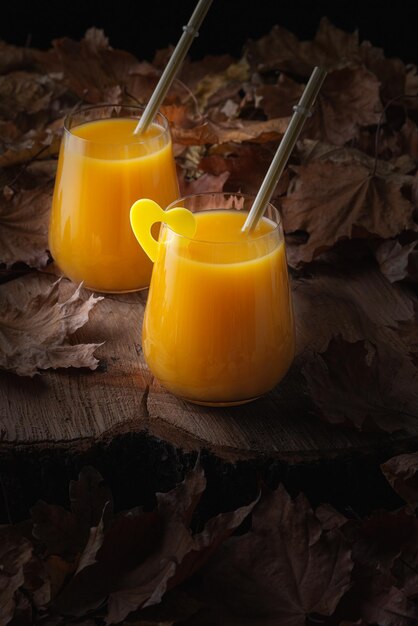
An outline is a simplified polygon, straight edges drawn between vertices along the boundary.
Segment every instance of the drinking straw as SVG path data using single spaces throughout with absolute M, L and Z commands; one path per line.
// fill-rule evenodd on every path
M 170 58 L 168 63 L 134 131 L 135 134 L 139 134 L 145 131 L 148 126 L 153 119 L 169 88 L 187 53 L 194 38 L 200 35 L 198 31 L 208 11 L 213 0 L 199 0 L 197 5 L 187 25 L 183 26 L 183 34 L 180 39 Z
M 294 112 L 289 124 L 259 190 L 245 222 L 242 228 L 242 232 L 251 232 L 256 226 L 263 214 L 266 206 L 270 200 L 272 195 L 300 133 L 307 117 L 312 114 L 311 109 L 315 101 L 327 73 L 323 68 L 315 67 L 307 84 L 297 105 L 293 107 Z

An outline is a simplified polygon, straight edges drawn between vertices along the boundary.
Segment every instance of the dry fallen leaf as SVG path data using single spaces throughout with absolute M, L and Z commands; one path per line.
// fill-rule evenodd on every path
M 48 248 L 48 226 L 53 187 L 52 182 L 42 186 L 28 190 L 22 190 L 16 193 L 12 191 L 10 195 L 3 193 L 0 199 L 0 223 L 1 227 L 0 244 L 0 263 L 4 263 L 8 267 L 20 261 L 32 267 L 39 269 L 45 266 L 49 261 Z
M 351 624 L 384 624 L 390 626 L 412 626 L 416 623 L 418 608 L 410 600 L 413 589 L 417 590 L 418 577 L 415 573 L 416 569 L 418 550 L 417 538 L 418 520 L 409 509 L 404 508 L 393 511 L 377 510 L 364 519 L 347 519 L 328 505 L 322 505 L 314 513 L 331 528 L 338 528 L 350 547 L 354 566 L 351 577 L 352 581 L 350 588 L 341 600 L 331 621 L 332 626 L 344 624 L 349 618 Z
M 385 476 L 392 487 L 413 510 L 418 507 L 418 453 L 411 453 L 407 454 L 403 454 L 393 457 L 380 466 Z
M 61 137 L 62 121 L 60 117 L 60 119 L 45 127 L 37 129 L 33 128 L 22 134 L 12 142 L 8 142 L 3 145 L 3 149 L 0 154 L 0 167 L 5 168 L 9 168 L 18 164 L 22 164 L 26 165 L 37 159 L 44 159 L 58 155 Z
M 297 332 L 297 361 L 307 382 L 309 392 L 324 419 L 333 423 L 349 423 L 359 428 L 374 428 L 392 431 L 413 425 L 416 419 L 418 402 L 418 371 L 415 361 L 415 351 L 418 341 L 414 300 L 402 289 L 389 282 L 376 270 L 352 270 L 311 273 L 310 278 L 293 278 L 292 290 Z
M 30 560 L 32 553 L 32 547 L 29 541 L 19 536 L 16 530 L 11 526 L 0 526 L 0 561 L 1 565 L 0 572 L 0 623 L 7 625 L 15 613 L 16 603 L 16 597 L 15 593 L 24 582 L 24 567 Z
M 0 74 L 5 74 L 20 69 L 36 66 L 37 59 L 43 54 L 40 51 L 26 46 L 20 46 L 20 47 L 9 44 L 4 41 L 0 41 Z
M 239 624 L 257 625 L 305 626 L 309 614 L 332 615 L 341 598 L 349 588 L 352 563 L 349 549 L 338 530 L 324 531 L 304 496 L 300 495 L 293 501 L 281 485 L 276 492 L 264 493 L 252 516 L 252 529 L 247 534 L 229 539 L 212 559 L 205 573 L 206 600 L 213 619 L 227 626 Z
M 396 328 L 396 330 L 400 340 L 408 347 L 408 351 L 411 358 L 416 367 L 418 367 L 418 326 L 417 322 L 418 318 L 418 303 L 415 303 L 414 308 L 414 313 L 409 320 L 399 322 Z
M 28 72 L 18 71 L 20 72 L 11 72 L 6 75 L 0 77 L 0 114 L 2 119 L 9 120 L 15 120 L 23 113 L 28 116 L 32 116 L 37 113 L 50 108 L 52 100 L 59 97 L 63 93 L 63 89 L 57 86 L 55 82 L 50 76 L 32 71 Z
M 354 425 L 359 429 L 380 429 L 389 432 L 405 429 L 418 418 L 418 371 L 398 353 L 385 354 L 384 350 L 364 340 L 351 343 L 343 340 L 339 335 L 330 341 L 327 349 L 322 354 L 313 353 L 310 359 L 306 359 L 302 371 L 306 379 L 311 397 L 328 422 L 344 424 L 349 423 Z
M 83 101 L 91 103 L 111 102 L 116 103 L 120 101 L 122 93 L 122 87 L 128 79 L 130 71 L 136 68 L 138 61 L 131 53 L 120 50 L 114 50 L 109 46 L 109 42 L 102 30 L 95 28 L 90 28 L 80 42 L 67 38 L 54 40 L 52 49 L 44 53 L 39 62 L 41 69 L 48 74 L 53 73 L 56 77 L 69 92 Z
M 282 202 L 285 232 L 304 231 L 309 235 L 307 242 L 293 250 L 289 256 L 291 263 L 296 266 L 309 262 L 341 240 L 357 238 L 377 238 L 386 239 L 397 235 L 408 228 L 413 228 L 413 204 L 401 193 L 406 178 L 397 173 L 373 174 L 369 168 L 353 159 L 345 163 L 326 161 L 311 162 L 306 165 L 295 168 L 296 176 L 290 183 L 287 195 Z
M 354 567 L 352 573 L 352 586 L 339 605 L 334 618 L 337 623 L 344 618 L 350 617 L 353 621 L 361 617 L 367 624 L 383 624 L 389 626 L 415 626 L 418 615 L 418 607 L 410 601 L 407 587 L 401 579 L 398 570 L 400 561 L 408 570 L 408 565 L 405 559 L 412 548 L 416 553 L 418 520 L 409 510 L 402 509 L 393 512 L 377 511 L 364 520 L 348 521 L 341 531 L 351 548 Z M 408 583 L 412 583 L 412 577 L 416 577 L 412 562 L 409 568 Z
M 365 40 L 361 45 L 361 55 L 365 65 L 377 78 L 380 84 L 380 92 L 382 101 L 386 103 L 397 97 L 408 92 L 406 88 L 406 65 L 398 58 L 386 58 L 383 50 L 373 46 Z
M 377 624 L 387 626 L 415 626 L 418 619 L 418 611 L 416 607 L 407 597 L 404 592 L 395 586 L 391 577 L 369 568 L 361 571 L 357 577 L 352 596 L 347 595 L 347 603 L 352 602 L 352 609 L 357 608 L 363 618 L 367 624 Z
M 343 534 L 352 547 L 352 558 L 359 565 L 370 567 L 392 576 L 394 575 L 393 569 L 396 561 L 401 554 L 417 547 L 418 520 L 408 508 L 404 507 L 399 509 L 391 511 L 381 509 L 373 512 L 362 520 L 348 521 L 342 529 Z
M 109 488 L 105 483 L 101 475 L 95 468 L 87 466 L 80 473 L 77 481 L 70 481 L 69 490 L 69 496 L 71 504 L 71 511 L 86 528 L 97 527 L 104 515 L 106 527 L 109 518 L 113 513 L 113 499 L 112 494 Z
M 414 282 L 418 282 L 418 241 L 413 241 L 402 246 L 397 239 L 390 239 L 380 243 L 375 252 L 376 259 L 379 264 L 381 272 L 392 282 L 400 281 L 405 279 Z
M 347 68 L 335 71 L 328 75 L 321 90 L 313 115 L 308 119 L 304 135 L 311 138 L 317 138 L 323 141 L 328 141 L 336 145 L 343 145 L 357 137 L 361 127 L 378 124 L 381 119 L 382 109 L 379 92 L 379 83 L 375 75 L 364 68 Z
M 229 143 L 213 146 L 206 155 L 201 158 L 198 164 L 202 170 L 211 174 L 218 175 L 229 171 L 229 176 L 226 182 L 226 188 L 232 192 L 242 191 L 242 192 L 255 195 L 258 191 L 273 158 L 277 147 L 276 143 L 257 144 L 244 142 L 245 143 Z M 289 180 L 287 169 L 281 177 L 273 195 L 273 203 L 277 196 L 286 192 Z
M 232 65 L 236 63 L 236 59 L 229 54 L 217 55 L 212 55 L 208 54 L 200 60 L 192 61 L 186 58 L 180 70 L 179 77 L 189 88 L 194 93 L 197 85 L 203 81 L 209 75 L 209 83 L 213 82 L 212 77 L 221 75 Z M 161 65 L 163 69 L 167 61 L 166 58 Z M 156 59 L 154 59 L 153 64 L 156 65 Z
M 207 119 L 202 122 L 200 120 L 194 127 L 190 128 L 174 127 L 172 131 L 174 142 L 186 145 L 215 144 L 221 143 L 250 141 L 263 143 L 280 139 L 286 130 L 289 122 L 288 118 L 277 118 L 264 121 L 239 119 L 223 121 L 222 123 Z
M 94 370 L 99 362 L 93 355 L 99 344 L 70 344 L 68 337 L 88 321 L 90 311 L 103 298 L 92 295 L 86 300 L 81 296 L 81 286 L 77 287 L 66 299 L 60 301 L 59 294 L 60 281 L 52 283 L 47 276 L 29 276 L 21 280 L 15 280 L 1 286 L 0 323 L 0 368 L 14 372 L 22 376 L 33 376 L 43 369 L 66 367 L 87 367 Z
M 197 178 L 188 180 L 180 173 L 179 178 L 180 195 L 186 195 L 208 192 L 222 192 L 229 175 L 227 171 L 219 175 L 213 175 L 208 173 L 204 173 Z
M 306 121 L 301 136 L 327 141 L 335 145 L 342 145 L 357 137 L 360 127 L 376 124 L 380 121 L 382 110 L 379 94 L 379 84 L 375 76 L 364 67 L 340 69 L 328 74 L 319 94 L 312 116 Z M 255 90 L 255 96 L 260 98 L 260 106 L 269 118 L 287 116 L 291 115 L 293 106 L 297 104 L 302 94 L 303 86 L 287 77 L 280 75 L 276 85 L 263 84 Z
M 202 469 L 196 466 L 179 485 L 169 492 L 157 495 L 157 509 L 148 513 L 138 509 L 118 514 L 107 522 L 107 528 L 101 523 L 91 529 L 89 538 L 80 557 L 76 573 L 55 599 L 55 609 L 65 615 L 81 616 L 99 607 L 107 600 L 107 624 L 120 623 L 129 614 L 143 607 L 151 607 L 160 603 L 167 590 L 176 587 L 203 565 L 223 540 L 227 538 L 250 512 L 255 503 L 242 507 L 235 511 L 221 514 L 209 520 L 201 532 L 193 535 L 190 528 L 191 519 L 206 485 Z M 95 496 L 89 498 L 88 511 L 99 496 L 100 506 L 95 507 L 96 515 L 92 519 L 97 520 L 97 514 L 106 495 L 97 486 L 97 476 L 93 476 L 92 491 Z M 90 473 L 77 486 L 79 500 L 83 486 Z M 77 507 L 85 520 L 85 506 Z M 64 545 L 68 545 L 68 539 L 64 536 Z
M 361 55 L 358 32 L 348 33 L 336 27 L 324 16 L 320 22 L 318 30 L 312 41 L 300 41 L 293 33 L 278 25 L 274 26 L 269 34 L 255 41 L 249 41 L 243 50 L 248 56 L 250 63 L 260 71 L 267 71 L 277 69 L 305 77 L 309 76 L 314 66 L 323 66 L 326 70 L 353 65 L 361 64 Z
M 326 351 L 331 339 L 339 334 L 345 341 L 352 343 L 366 339 L 388 351 L 392 345 L 395 353 L 399 352 L 399 357 L 405 356 L 411 348 L 413 335 L 417 333 L 415 321 L 414 304 L 410 294 L 399 287 L 388 282 L 377 269 L 348 269 L 337 271 L 330 268 L 329 271 L 314 272 L 308 277 L 292 278 L 292 291 L 297 333 L 297 355 L 307 350 L 319 353 Z
M 38 501 L 31 509 L 31 515 L 33 523 L 33 536 L 45 546 L 47 557 L 54 555 L 59 555 L 69 562 L 75 559 L 83 548 L 87 540 L 89 529 L 80 524 L 75 514 L 67 510 L 61 506 L 48 504 L 42 501 Z

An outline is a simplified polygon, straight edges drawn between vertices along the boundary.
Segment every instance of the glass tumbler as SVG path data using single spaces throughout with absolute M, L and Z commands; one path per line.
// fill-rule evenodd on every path
M 251 196 L 223 193 L 206 193 L 180 198 L 166 208 L 185 207 L 195 214 L 196 232 L 193 238 L 184 237 L 162 223 L 142 328 L 143 354 L 152 373 L 172 393 L 186 400 L 200 404 L 225 406 L 248 402 L 264 394 L 277 385 L 286 373 L 294 357 L 295 345 L 295 330 L 283 231 L 279 212 L 270 203 L 254 233 L 242 233 L 241 229 L 254 200 Z
M 149 197 L 165 207 L 179 195 L 179 191 L 168 121 L 160 112 L 145 132 L 139 136 L 133 133 L 144 108 L 107 104 L 83 108 L 67 116 L 64 123 L 64 132 L 58 162 L 49 230 L 49 245 L 52 256 L 64 274 L 75 282 L 83 282 L 85 287 L 99 292 L 123 292 L 136 291 L 149 285 L 152 268 L 152 262 L 138 245 L 130 227 L 129 213 L 132 203 L 140 197 Z

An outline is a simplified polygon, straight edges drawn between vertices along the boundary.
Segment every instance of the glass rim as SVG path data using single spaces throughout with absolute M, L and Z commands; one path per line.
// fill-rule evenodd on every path
M 74 139 L 81 143 L 92 144 L 98 144 L 110 146 L 116 146 L 125 145 L 124 142 L 100 142 L 90 139 L 86 139 L 73 133 L 70 124 L 71 119 L 79 114 L 87 113 L 91 111 L 115 107 L 114 108 L 130 109 L 142 114 L 128 119 L 140 119 L 145 110 L 145 106 L 139 105 L 126 105 L 118 103 L 100 103 L 102 104 L 85 105 L 78 107 L 65 115 L 63 124 L 64 130 L 67 133 Z M 158 110 L 150 124 L 161 128 L 161 132 L 145 139 L 139 136 L 137 141 L 132 142 L 128 145 L 133 146 L 148 143 L 153 140 L 156 140 L 170 131 L 169 123 L 167 117 L 160 111 Z M 108 117 L 87 120 L 72 127 L 77 128 L 84 123 L 110 119 L 123 119 L 123 117 L 117 118 Z M 161 123 L 158 122 L 158 117 Z
M 256 197 L 255 195 L 238 192 L 227 192 L 223 191 L 217 192 L 211 192 L 203 192 L 185 195 L 177 199 L 168 205 L 165 210 L 167 211 L 171 209 L 184 206 L 183 202 L 191 199 L 200 197 L 207 198 L 211 196 L 233 196 L 254 201 Z M 274 221 L 267 217 L 270 222 L 274 224 L 274 228 L 249 239 L 250 244 L 277 233 L 283 235 L 281 214 L 278 209 L 270 202 L 265 207 L 272 209 L 276 216 L 276 220 Z M 165 228 L 178 237 L 182 239 L 191 241 L 195 243 L 220 246 L 231 245 L 242 245 L 242 241 L 221 241 L 221 242 L 198 239 L 179 234 L 167 224 L 163 223 L 164 228 Z M 220 209 L 204 209 L 200 212 L 210 211 L 223 210 L 221 207 Z M 233 210 L 240 213 L 243 209 L 223 209 L 226 210 Z M 263 218 L 265 217 L 263 213 Z

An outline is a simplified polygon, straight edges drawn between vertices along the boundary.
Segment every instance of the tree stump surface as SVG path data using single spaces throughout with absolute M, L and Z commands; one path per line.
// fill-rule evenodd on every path
M 298 355 L 292 368 L 279 386 L 259 400 L 238 407 L 218 408 L 203 407 L 182 401 L 169 393 L 153 378 L 146 365 L 141 351 L 141 326 L 147 293 L 108 295 L 93 309 L 89 322 L 73 337 L 76 342 L 105 342 L 95 351 L 101 363 L 97 370 L 48 370 L 30 380 L 2 372 L 0 381 L 1 435 L 0 455 L 27 449 L 36 450 L 58 448 L 75 454 L 86 449 L 99 440 L 108 441 L 117 436 L 143 430 L 187 451 L 207 449 L 220 458 L 229 461 L 266 457 L 292 463 L 337 457 L 359 452 L 367 452 L 388 445 L 397 448 L 418 437 L 418 420 L 411 418 L 408 429 L 393 433 L 359 432 L 352 428 L 333 425 L 320 420 L 307 393 L 300 362 L 307 342 L 304 294 L 299 295 L 300 281 L 293 280 L 293 290 L 297 332 Z M 350 297 L 351 305 L 362 299 L 362 290 L 367 289 L 381 316 L 383 329 L 386 315 L 390 319 L 395 308 L 397 319 L 409 318 L 411 303 L 402 290 L 395 291 L 378 271 L 366 274 L 363 282 L 346 280 L 342 282 L 346 299 Z M 341 311 L 333 311 L 333 315 L 340 315 L 342 328 L 351 323 L 352 309 L 343 306 Z M 32 280 L 30 275 L 19 280 Z
M 291 493 L 303 491 L 312 501 L 354 506 L 358 512 L 389 503 L 393 495 L 380 470 L 380 464 L 395 454 L 417 449 L 418 421 L 412 414 L 402 430 L 363 432 L 349 426 L 332 424 L 321 420 L 308 391 L 302 368 L 307 350 L 325 348 L 336 322 L 344 336 L 354 341 L 359 334 L 378 329 L 379 339 L 389 345 L 394 342 L 393 323 L 412 319 L 415 296 L 403 288 L 391 285 L 377 269 L 344 272 L 344 277 L 335 272 L 324 279 L 322 272 L 307 278 L 292 278 L 292 285 L 297 335 L 297 353 L 293 366 L 278 387 L 258 400 L 238 407 L 210 408 L 187 403 L 168 393 L 152 376 L 145 363 L 141 348 L 141 325 L 147 297 L 147 291 L 132 294 L 106 295 L 91 312 L 89 321 L 72 336 L 75 343 L 103 343 L 95 352 L 101 363 L 97 370 L 73 369 L 48 370 L 32 378 L 1 372 L 0 380 L 0 523 L 27 517 L 31 506 L 40 498 L 56 504 L 68 502 L 68 484 L 86 464 L 95 466 L 111 486 L 117 505 L 122 508 L 150 503 L 156 492 L 173 488 L 199 455 L 210 478 L 206 497 L 208 514 L 237 507 L 256 495 L 260 478 L 273 487 L 282 481 Z M 26 274 L 0 287 L 0 298 L 2 289 L 26 289 L 32 280 L 57 280 L 55 275 Z M 60 284 L 63 295 L 74 290 L 74 284 L 64 279 Z

